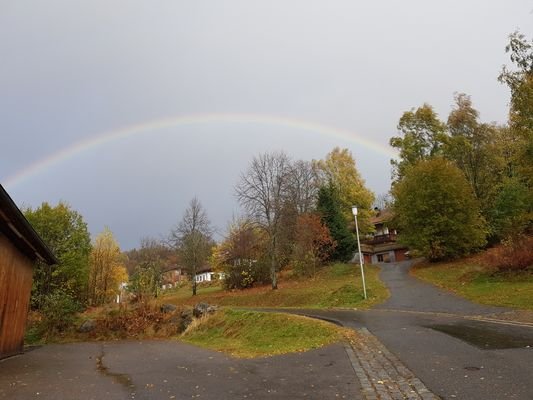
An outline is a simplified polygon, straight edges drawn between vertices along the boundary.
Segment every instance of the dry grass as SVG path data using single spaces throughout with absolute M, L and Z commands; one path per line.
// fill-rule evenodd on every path
M 418 265 L 412 269 L 412 275 L 438 286 L 452 291 L 472 301 L 483 304 L 533 310 L 533 270 L 509 271 L 502 272 L 487 263 L 487 257 L 491 257 L 491 252 L 496 250 L 492 249 L 487 252 L 463 259 L 433 264 L 427 263 Z
M 200 301 L 223 306 L 258 307 L 343 308 L 367 308 L 384 301 L 389 296 L 388 291 L 378 278 L 379 268 L 371 266 L 365 266 L 368 296 L 368 300 L 363 300 L 361 279 L 358 265 L 350 264 L 335 264 L 324 268 L 313 278 L 290 278 L 288 274 L 281 276 L 277 290 L 272 290 L 269 285 L 242 290 L 225 291 L 220 287 L 201 288 L 194 298 L 186 287 L 163 295 L 162 301 L 182 305 L 192 305 Z
M 501 245 L 487 251 L 483 258 L 484 263 L 495 270 L 502 271 L 523 271 L 533 268 L 533 236 L 520 236 L 507 240 Z

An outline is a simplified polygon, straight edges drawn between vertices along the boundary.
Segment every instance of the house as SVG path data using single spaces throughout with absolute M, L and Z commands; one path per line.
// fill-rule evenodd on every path
M 182 282 L 187 280 L 187 276 L 182 267 L 175 265 L 171 265 L 164 268 L 162 272 L 162 277 L 161 281 L 163 290 L 173 288 L 179 286 Z
M 223 279 L 223 275 L 224 274 L 220 273 L 213 272 L 211 267 L 207 266 L 204 267 L 199 269 L 195 275 L 195 279 L 196 283 L 207 282 L 209 282 L 220 279 Z
M 375 232 L 361 241 L 361 251 L 363 255 L 365 263 L 377 264 L 382 263 L 399 262 L 407 259 L 406 253 L 409 248 L 397 242 L 397 232 L 393 225 L 393 214 L 390 209 L 378 210 L 376 208 L 377 215 L 370 220 L 374 226 Z
M 50 265 L 58 263 L 55 257 L 29 223 L 5 190 L 0 184 L 0 359 L 23 352 L 25 328 L 30 299 L 30 294 L 32 286 L 33 270 L 36 261 L 40 260 Z

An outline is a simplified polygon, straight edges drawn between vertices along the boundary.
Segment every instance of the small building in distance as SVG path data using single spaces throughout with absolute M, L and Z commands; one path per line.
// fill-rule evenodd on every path
M 206 266 L 201 268 L 196 272 L 195 279 L 196 283 L 209 282 L 221 279 L 225 278 L 224 277 L 223 273 L 219 273 L 213 272 L 212 268 L 210 266 Z
M 363 255 L 365 263 L 374 264 L 397 262 L 404 261 L 409 257 L 405 254 L 409 251 L 407 247 L 397 242 L 397 232 L 392 223 L 393 219 L 393 213 L 388 209 L 376 210 L 377 214 L 370 220 L 374 226 L 375 232 L 361 241 L 361 251 Z
M 163 268 L 162 274 L 162 278 L 161 282 L 163 290 L 169 289 L 180 286 L 182 282 L 188 281 L 187 274 L 185 273 L 183 268 L 177 265 L 170 265 Z
M 23 352 L 25 329 L 32 285 L 33 269 L 36 261 L 40 260 L 50 265 L 56 264 L 57 260 L 49 249 L 23 215 L 4 188 L 0 184 L 0 359 Z

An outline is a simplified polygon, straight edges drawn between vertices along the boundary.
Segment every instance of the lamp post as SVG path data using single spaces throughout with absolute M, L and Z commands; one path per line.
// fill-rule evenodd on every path
M 363 264 L 363 260 L 361 250 L 359 235 L 358 224 L 357 216 L 358 214 L 358 210 L 357 206 L 352 206 L 352 212 L 354 216 L 355 220 L 356 228 L 356 234 L 358 247 L 359 259 L 361 273 L 363 288 L 364 298 L 366 301 L 367 297 L 365 279 Z

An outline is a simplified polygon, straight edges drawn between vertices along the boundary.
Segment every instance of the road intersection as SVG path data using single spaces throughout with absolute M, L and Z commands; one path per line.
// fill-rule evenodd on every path
M 274 310 L 301 314 L 328 320 L 358 331 L 360 340 L 350 345 L 338 344 L 307 352 L 252 360 L 242 360 L 175 341 L 133 341 L 48 345 L 0 362 L 0 399 L 187 399 L 194 398 L 220 400 L 231 399 L 361 399 L 369 400 L 410 399 L 453 399 L 476 400 L 504 399 L 533 400 L 533 328 L 530 324 L 503 320 L 497 316 L 507 309 L 477 305 L 409 276 L 409 263 L 383 265 L 381 277 L 392 293 L 387 302 L 371 310 L 304 310 L 292 309 Z

